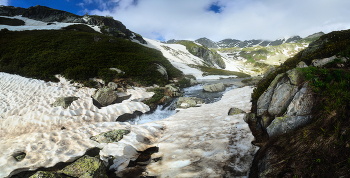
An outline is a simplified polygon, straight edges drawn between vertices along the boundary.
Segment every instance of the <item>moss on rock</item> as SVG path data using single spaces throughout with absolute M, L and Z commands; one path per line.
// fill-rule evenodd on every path
M 72 164 L 66 167 L 60 171 L 60 172 L 70 176 L 82 178 L 109 178 L 106 174 L 106 169 L 103 163 L 98 158 L 92 157 L 86 155 L 77 160 Z
M 115 130 L 103 133 L 100 134 L 91 138 L 91 139 L 100 143 L 109 143 L 116 142 L 120 141 L 123 137 L 123 135 L 126 135 L 130 133 L 130 131 L 129 130 L 117 129 L 119 130 Z

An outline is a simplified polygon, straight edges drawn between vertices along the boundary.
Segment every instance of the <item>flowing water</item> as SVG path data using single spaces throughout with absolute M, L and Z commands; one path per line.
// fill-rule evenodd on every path
M 176 113 L 176 103 L 178 99 L 179 98 L 175 98 L 169 103 L 165 105 L 158 105 L 157 109 L 153 112 L 144 114 L 133 119 L 129 121 L 130 123 L 135 124 L 141 124 L 158 120 L 161 120 L 167 118 Z M 186 88 L 183 89 L 184 93 L 184 97 L 196 97 L 202 99 L 207 104 L 216 102 L 220 100 L 224 93 L 232 89 L 237 88 L 237 86 L 233 85 L 229 87 L 226 87 L 226 90 L 222 92 L 216 92 L 212 93 L 203 91 L 203 84 L 199 84 L 194 86 Z M 217 79 L 215 83 L 218 83 Z M 211 83 L 213 82 L 208 82 Z

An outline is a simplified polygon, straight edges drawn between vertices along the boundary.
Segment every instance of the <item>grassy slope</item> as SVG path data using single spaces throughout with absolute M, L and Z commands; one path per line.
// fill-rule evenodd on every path
M 46 80 L 54 80 L 53 74 L 61 74 L 70 79 L 85 81 L 92 77 L 98 76 L 106 80 L 111 80 L 116 74 L 107 69 L 112 67 L 121 69 L 126 73 L 124 77 L 131 77 L 145 84 L 149 84 L 156 83 L 160 84 L 165 82 L 156 70 L 154 63 L 159 63 L 167 68 L 169 77 L 177 77 L 182 73 L 172 66 L 168 60 L 157 50 L 148 48 L 128 40 L 120 39 L 97 33 L 96 33 L 89 27 L 84 25 L 76 28 L 81 31 L 63 30 L 43 30 L 39 31 L 5 32 L 0 32 L 0 71 Z M 93 41 L 96 34 L 102 38 L 102 41 L 97 42 Z M 110 38 L 117 40 L 117 42 L 109 43 Z
M 292 132 L 270 139 L 266 145 L 260 149 L 257 155 L 263 155 L 267 147 L 277 149 L 277 163 L 273 164 L 274 170 L 267 175 L 267 177 L 282 177 L 287 174 L 294 177 L 338 177 L 350 174 L 350 112 L 350 71 L 349 73 L 350 62 L 343 63 L 339 60 L 329 64 L 322 69 L 311 67 L 300 69 L 306 81 L 309 81 L 316 98 L 312 112 L 313 120 L 311 123 Z M 285 72 L 290 69 L 294 68 L 298 62 L 303 61 L 310 64 L 313 59 L 319 59 L 332 56 L 338 54 L 339 56 L 350 57 L 350 30 L 333 32 L 323 36 L 319 39 L 324 41 L 328 40 L 325 44 L 315 51 L 303 57 L 301 52 L 288 60 L 265 80 L 260 82 L 252 95 L 255 102 L 266 89 L 277 74 Z M 337 64 L 342 63 L 346 68 L 337 68 Z M 253 172 L 257 169 L 256 162 L 253 162 Z

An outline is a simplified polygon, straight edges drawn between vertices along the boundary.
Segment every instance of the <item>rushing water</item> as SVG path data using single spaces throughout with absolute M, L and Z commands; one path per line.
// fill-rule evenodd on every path
M 133 124 L 141 124 L 158 120 L 161 120 L 167 118 L 176 113 L 175 109 L 178 98 L 177 98 L 165 105 L 158 105 L 157 109 L 155 111 L 138 116 L 136 118 L 129 121 Z M 186 88 L 183 89 L 184 93 L 184 97 L 195 97 L 203 99 L 203 101 L 207 104 L 216 102 L 220 100 L 224 93 L 232 89 L 237 88 L 237 86 L 234 86 L 226 87 L 226 90 L 222 92 L 216 92 L 212 93 L 203 91 L 203 86 L 204 85 L 201 84 Z

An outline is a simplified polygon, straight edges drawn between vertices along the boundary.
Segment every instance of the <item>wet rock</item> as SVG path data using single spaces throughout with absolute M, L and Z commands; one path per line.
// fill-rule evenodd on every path
M 271 102 L 271 99 L 273 95 L 274 91 L 275 88 L 279 81 L 283 76 L 285 74 L 280 74 L 275 77 L 275 78 L 271 83 L 267 90 L 259 97 L 257 104 L 257 115 L 259 116 L 263 116 L 261 115 L 266 114 L 267 111 Z
M 246 112 L 238 108 L 233 107 L 232 109 L 231 107 L 228 113 L 228 115 L 235 115 L 239 114 L 246 113 Z
M 66 109 L 67 108 L 71 105 L 72 102 L 79 99 L 79 97 L 69 96 L 71 97 L 58 97 L 54 103 L 53 104 L 54 107 L 61 106 Z
M 113 103 L 117 98 L 117 93 L 113 91 L 113 89 L 108 87 L 104 87 L 95 91 L 95 92 L 92 96 L 95 100 L 99 102 L 102 106 L 107 106 Z
M 286 109 L 288 107 L 294 96 L 298 90 L 298 87 L 290 84 L 288 80 L 282 80 L 282 81 L 278 83 L 274 91 L 274 93 L 272 97 L 270 105 L 268 109 L 268 113 L 273 116 L 283 114 L 285 108 Z
M 292 101 L 289 105 L 286 112 L 286 115 L 291 116 L 307 115 L 311 113 L 312 105 L 313 107 L 314 98 L 312 94 L 312 92 L 308 85 L 308 83 L 305 83 L 303 87 L 296 93 Z
M 225 89 L 225 87 L 223 83 L 222 82 L 220 83 L 208 85 L 204 85 L 203 88 L 203 90 L 209 92 L 217 92 L 224 91 Z
M 180 97 L 177 102 L 177 108 L 184 108 L 195 107 L 199 105 L 204 103 L 204 101 L 202 99 L 194 97 Z
M 276 117 L 272 122 L 266 129 L 269 136 L 271 137 L 286 133 L 288 133 L 310 122 L 311 120 L 311 116 L 309 115 L 307 116 L 290 116 Z
M 123 137 L 123 135 L 126 135 L 131 132 L 129 130 L 117 129 L 119 130 L 115 130 L 103 133 L 100 134 L 91 138 L 91 139 L 100 143 L 109 143 L 116 142 L 120 141 Z
M 106 168 L 102 162 L 102 161 L 95 157 L 91 157 L 86 155 L 77 160 L 73 163 L 71 165 L 67 166 L 60 171 L 60 173 L 66 174 L 66 175 L 75 177 L 84 178 L 108 178 L 106 174 Z

